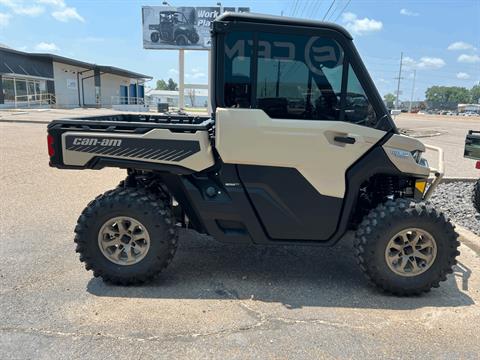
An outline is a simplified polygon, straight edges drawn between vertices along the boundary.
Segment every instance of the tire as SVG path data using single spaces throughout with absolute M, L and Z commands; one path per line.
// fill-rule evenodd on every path
M 150 37 L 152 42 L 157 43 L 159 41 L 160 37 L 159 33 L 158 32 L 154 32 L 152 33 L 151 33 Z
M 182 34 L 176 35 L 175 42 L 177 46 L 186 46 L 188 44 L 188 40 L 186 36 Z
M 480 214 L 480 179 L 475 183 L 474 188 L 472 195 L 472 201 L 474 206 L 478 213 L 479 212 Z
M 358 264 L 366 277 L 375 285 L 386 292 L 401 296 L 418 295 L 424 292 L 428 292 L 432 287 L 438 287 L 440 282 L 446 280 L 446 275 L 453 272 L 452 266 L 456 264 L 456 257 L 459 253 L 457 248 L 460 244 L 454 227 L 442 212 L 438 212 L 430 203 L 417 203 L 402 199 L 396 199 L 379 205 L 370 211 L 359 226 L 356 232 L 354 245 Z M 429 238 L 433 239 L 433 245 L 429 250 L 430 263 L 419 258 L 405 254 L 406 250 L 416 251 L 413 255 L 418 254 L 416 246 L 409 249 L 404 248 L 402 253 L 394 254 L 395 249 L 391 245 L 391 241 L 397 241 L 396 234 L 403 233 L 409 229 L 413 229 L 413 234 L 426 234 L 414 243 L 420 245 Z M 400 274 L 394 271 L 395 262 L 401 266 L 403 262 L 395 260 L 394 255 L 403 260 L 403 256 L 413 261 L 406 260 L 407 265 L 412 269 L 414 260 L 417 268 L 421 273 L 416 274 L 405 272 L 409 268 L 403 267 L 404 274 Z M 393 264 L 389 265 L 387 258 L 393 259 Z M 408 247 L 411 239 L 401 246 Z M 387 255 L 387 245 L 389 250 Z
M 189 39 L 190 43 L 194 45 L 198 43 L 199 39 L 199 35 L 195 32 L 191 32 L 189 35 Z
M 108 191 L 91 202 L 87 206 L 79 217 L 75 231 L 76 252 L 80 254 L 80 261 L 85 263 L 85 268 L 93 271 L 93 275 L 113 284 L 125 285 L 138 284 L 151 280 L 167 267 L 172 260 L 177 247 L 178 236 L 170 208 L 165 202 L 141 188 L 132 188 L 126 187 Z M 146 231 L 149 246 L 140 260 L 132 264 L 123 264 L 115 263 L 105 255 L 105 251 L 100 248 L 100 232 L 110 220 L 120 217 L 126 217 L 138 222 Z M 127 257 L 123 249 L 121 253 Z M 130 255 L 132 250 L 129 244 Z M 137 256 L 134 251 L 133 257 Z

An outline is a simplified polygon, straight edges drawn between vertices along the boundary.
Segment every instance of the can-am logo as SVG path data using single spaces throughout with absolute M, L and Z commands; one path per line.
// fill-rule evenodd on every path
M 117 139 L 111 139 L 103 138 L 105 139 L 91 138 L 84 138 L 78 137 L 73 139 L 72 144 L 75 145 L 81 145 L 96 146 L 113 147 L 117 147 L 121 145 L 122 141 L 123 140 Z

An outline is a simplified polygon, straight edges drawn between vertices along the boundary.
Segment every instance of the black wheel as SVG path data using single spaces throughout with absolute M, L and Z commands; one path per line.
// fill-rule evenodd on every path
M 152 279 L 164 269 L 172 260 L 176 250 L 178 237 L 170 207 L 167 203 L 141 188 L 133 188 L 125 187 L 108 191 L 88 204 L 79 218 L 75 230 L 76 235 L 74 240 L 77 245 L 76 251 L 80 254 L 80 260 L 85 263 L 86 270 L 93 270 L 94 276 L 99 277 L 108 282 L 125 285 L 142 283 Z
M 150 36 L 151 37 L 151 41 L 155 43 L 157 43 L 159 41 L 160 37 L 158 32 L 152 32 Z
M 189 35 L 189 39 L 190 43 L 195 44 L 197 44 L 199 40 L 199 35 L 195 32 L 191 32 Z
M 475 183 L 474 188 L 472 195 L 472 201 L 474 206 L 476 210 L 480 213 L 480 179 Z
M 446 280 L 446 275 L 453 272 L 452 266 L 456 264 L 457 248 L 460 244 L 457 239 L 458 235 L 454 230 L 454 226 L 446 219 L 444 214 L 437 211 L 430 203 L 417 203 L 402 199 L 390 200 L 370 211 L 359 226 L 355 238 L 355 247 L 357 259 L 361 269 L 368 279 L 374 284 L 385 291 L 401 296 L 414 295 L 429 291 L 433 287 L 438 287 L 440 282 Z
M 176 36 L 175 41 L 176 45 L 180 46 L 184 46 L 187 45 L 188 41 L 185 35 L 181 34 L 180 34 Z

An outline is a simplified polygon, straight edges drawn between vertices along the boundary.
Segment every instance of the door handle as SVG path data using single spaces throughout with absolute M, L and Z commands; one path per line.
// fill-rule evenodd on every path
M 334 139 L 334 141 L 343 143 L 348 144 L 353 144 L 357 141 L 356 140 L 354 137 L 344 136 L 335 136 Z

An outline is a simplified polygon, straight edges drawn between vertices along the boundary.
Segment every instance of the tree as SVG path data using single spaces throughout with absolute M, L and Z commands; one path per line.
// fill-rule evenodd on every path
M 472 88 L 470 91 L 470 97 L 471 102 L 476 104 L 480 103 L 480 84 L 472 87 Z
M 157 80 L 156 85 L 156 90 L 167 90 L 167 82 L 166 84 L 165 80 L 161 79 L 159 80 Z
M 384 95 L 384 99 L 388 108 L 392 108 L 396 97 L 395 95 L 391 93 L 388 93 Z
M 463 87 L 457 87 L 453 86 L 449 87 L 445 86 L 433 86 L 428 88 L 425 94 L 428 104 L 430 108 L 441 109 L 448 109 L 452 110 L 456 109 L 459 103 L 468 103 L 471 97 L 470 91 Z
M 178 90 L 178 85 L 173 79 L 169 78 L 167 83 L 164 79 L 157 80 L 156 85 L 156 90 L 171 90 L 173 91 Z
M 171 78 L 169 78 L 168 81 L 167 88 L 168 90 L 172 90 L 173 91 L 178 90 L 178 84 Z

